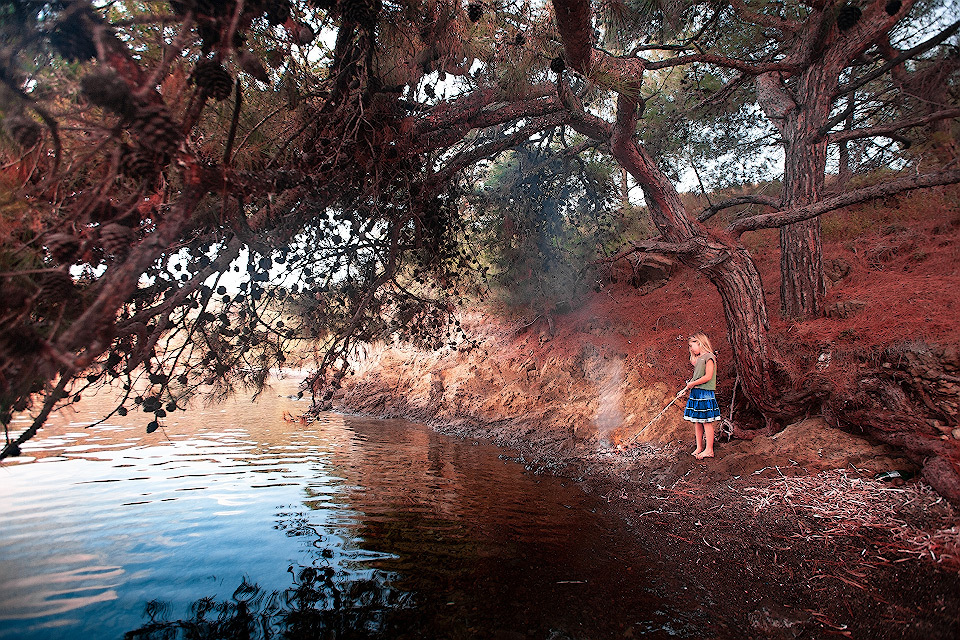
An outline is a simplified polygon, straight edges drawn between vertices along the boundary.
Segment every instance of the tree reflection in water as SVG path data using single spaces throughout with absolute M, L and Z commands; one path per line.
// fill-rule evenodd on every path
M 159 600 L 152 600 L 145 605 L 144 616 L 150 620 L 147 624 L 124 635 L 125 640 L 265 640 L 283 638 L 288 640 L 323 639 L 349 640 L 393 637 L 389 617 L 391 613 L 402 610 L 408 606 L 409 595 L 389 586 L 381 573 L 375 573 L 373 578 L 339 580 L 336 571 L 329 567 L 302 566 L 295 577 L 293 586 L 281 592 L 269 592 L 244 579 L 229 600 L 219 602 L 211 597 L 202 598 L 191 604 L 188 619 L 168 620 L 169 605 Z

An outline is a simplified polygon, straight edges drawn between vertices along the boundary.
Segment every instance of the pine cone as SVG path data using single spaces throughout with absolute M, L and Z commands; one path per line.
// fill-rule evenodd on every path
M 269 83 L 270 79 L 269 75 L 264 66 L 256 55 L 248 51 L 242 50 L 237 55 L 237 60 L 244 72 L 248 74 L 263 83 Z
M 283 66 L 287 54 L 288 53 L 281 49 L 270 49 L 265 52 L 264 59 L 267 64 L 273 69 L 278 69 Z
M 888 15 L 893 16 L 897 14 L 900 10 L 902 6 L 902 0 L 889 0 L 885 6 L 885 10 Z
M 10 138 L 22 147 L 28 149 L 33 147 L 40 141 L 42 134 L 42 129 L 39 123 L 23 114 L 11 114 L 6 117 L 3 122 L 3 126 Z
M 266 3 L 265 15 L 270 25 L 282 25 L 290 18 L 291 9 L 289 0 L 267 0 Z
M 837 15 L 837 25 L 840 31 L 845 31 L 856 25 L 862 14 L 861 8 L 851 4 L 845 4 L 840 9 Z
M 2 278 L 0 281 L 0 314 L 5 315 L 9 312 L 13 311 L 17 314 L 25 307 L 32 294 L 23 284 L 12 279 Z
M 316 38 L 316 34 L 310 26 L 305 24 L 301 24 L 298 29 L 297 34 L 297 41 L 302 46 L 310 45 Z M 278 65 L 270 65 L 273 66 L 280 66 Z
M 81 89 L 91 103 L 113 112 L 125 118 L 129 118 L 133 116 L 136 110 L 129 87 L 125 81 L 114 71 L 108 68 L 100 68 L 85 76 L 81 80 Z
M 565 70 L 565 62 L 562 56 L 557 56 L 551 60 L 550 67 L 553 72 L 560 74 Z
M 375 24 L 380 8 L 378 0 L 340 0 L 340 7 L 342 15 L 346 20 L 354 22 L 365 27 L 371 27 Z
M 180 141 L 180 133 L 178 125 L 169 112 L 164 104 L 151 103 L 142 107 L 137 115 L 132 127 L 142 146 L 162 155 L 168 154 L 175 151 Z
M 51 271 L 42 273 L 39 275 L 37 283 L 40 287 L 42 300 L 49 303 L 57 303 L 66 301 L 72 298 L 75 288 L 71 276 L 67 273 L 63 271 Z
M 49 33 L 49 40 L 54 49 L 64 58 L 72 62 L 84 61 L 96 58 L 97 54 L 95 43 L 88 32 L 83 17 L 95 22 L 102 22 L 99 18 L 90 13 L 84 17 L 81 11 L 70 15 L 64 20 L 58 22 L 55 28 Z
M 102 247 L 106 253 L 119 257 L 125 256 L 129 250 L 134 237 L 133 230 L 126 226 L 116 223 L 112 223 L 103 226 L 100 231 L 100 239 Z
M 228 98 L 232 92 L 234 81 L 232 77 L 217 60 L 207 60 L 199 62 L 193 72 L 192 80 L 205 94 L 219 101 Z
M 220 40 L 220 31 L 217 26 L 206 23 L 199 23 L 197 26 L 197 30 L 201 40 L 201 49 L 204 53 L 208 53 Z
M 0 337 L 0 354 L 9 358 L 34 357 L 43 347 L 43 340 L 32 326 L 17 325 L 12 327 L 6 326 Z
M 470 3 L 468 6 L 468 17 L 470 21 L 474 23 L 479 22 L 483 15 L 483 8 L 481 4 L 477 3 Z
M 80 242 L 78 238 L 68 233 L 53 233 L 46 237 L 45 244 L 52 257 L 59 262 L 63 264 L 72 262 L 76 256 L 80 248 Z
M 166 156 L 157 154 L 142 148 L 128 148 L 124 149 L 120 162 L 120 170 L 122 174 L 134 179 L 141 180 L 153 178 L 159 174 L 168 161 Z

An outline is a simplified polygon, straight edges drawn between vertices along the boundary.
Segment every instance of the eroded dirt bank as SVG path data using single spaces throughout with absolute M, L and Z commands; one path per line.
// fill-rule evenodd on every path
M 828 419 L 813 415 L 773 435 L 719 442 L 716 460 L 694 461 L 692 428 L 681 420 L 682 400 L 645 426 L 675 395 L 687 378 L 686 335 L 701 328 L 714 339 L 719 358 L 719 400 L 725 417 L 734 408 L 736 423 L 752 419 L 736 393 L 718 298 L 696 274 L 671 273 L 631 288 L 622 273 L 580 310 L 560 316 L 531 311 L 513 318 L 501 311 L 460 315 L 471 341 L 440 353 L 374 346 L 334 398 L 341 411 L 413 419 L 462 438 L 487 440 L 514 448 L 531 473 L 552 473 L 578 479 L 585 491 L 599 492 L 635 528 L 639 543 L 656 551 L 716 614 L 715 637 L 759 637 L 956 638 L 960 632 L 960 516 L 929 484 L 948 494 L 960 458 L 958 324 L 956 309 L 960 290 L 956 236 L 960 224 L 931 221 L 929 228 L 884 227 L 855 241 L 827 246 L 831 278 L 829 317 L 801 324 L 775 319 L 771 336 L 796 367 L 795 375 L 824 375 L 862 404 L 828 408 Z M 871 407 L 914 410 L 921 417 L 909 424 L 878 423 L 871 431 L 842 431 L 843 414 Z M 759 242 L 755 250 L 766 283 L 775 282 L 776 252 Z M 896 470 L 908 479 L 881 480 L 875 475 Z
M 641 434 L 640 430 L 676 393 L 645 358 L 584 339 L 567 343 L 548 334 L 485 322 L 469 327 L 481 340 L 473 350 L 430 354 L 399 348 L 373 351 L 338 396 L 341 410 L 424 421 L 441 431 L 467 439 L 484 439 L 511 447 L 532 474 L 550 473 L 577 479 L 585 491 L 601 494 L 637 533 L 637 543 L 654 552 L 713 612 L 714 625 L 703 637 L 754 637 L 955 638 L 960 631 L 960 523 L 957 512 L 923 481 L 891 482 L 873 478 L 880 471 L 920 472 L 919 466 L 890 446 L 837 430 L 816 417 L 789 426 L 776 436 L 720 442 L 717 459 L 701 462 L 690 456 L 691 432 L 675 406 Z

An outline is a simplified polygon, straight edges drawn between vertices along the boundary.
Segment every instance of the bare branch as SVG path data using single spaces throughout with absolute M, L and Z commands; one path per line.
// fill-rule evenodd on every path
M 697 217 L 698 221 L 705 222 L 715 215 L 721 210 L 745 204 L 758 204 L 771 207 L 779 207 L 779 200 L 770 197 L 757 194 L 748 194 L 739 196 L 713 204 L 703 209 Z
M 231 162 L 231 157 L 241 110 L 242 106 L 242 95 L 241 84 L 239 80 L 235 80 L 234 84 L 235 94 L 234 106 L 223 157 L 223 163 L 225 167 L 229 167 Z
M 794 33 L 798 32 L 804 25 L 779 16 L 766 15 L 748 9 L 743 0 L 731 0 L 730 4 L 737 16 L 751 24 L 767 27 L 772 29 Z
M 646 69 L 654 70 L 684 65 L 698 62 L 712 64 L 722 67 L 735 69 L 753 75 L 774 72 L 794 72 L 799 70 L 800 66 L 794 63 L 782 62 L 753 62 L 712 54 L 690 54 L 692 55 L 679 56 L 656 61 L 645 62 Z
M 592 265 L 615 262 L 628 257 L 636 253 L 671 255 L 691 254 L 697 251 L 698 245 L 694 240 L 689 240 L 679 243 L 666 242 L 658 239 L 633 242 L 625 249 L 624 249 L 611 256 L 598 259 L 590 263 Z
M 769 228 L 776 228 L 810 219 L 836 209 L 881 197 L 916 189 L 957 183 L 960 182 L 960 170 L 949 170 L 934 173 L 918 175 L 880 183 L 845 193 L 805 206 L 778 212 L 758 215 L 733 221 L 726 230 L 736 238 L 747 231 Z
M 960 108 L 953 108 L 939 111 L 922 116 L 900 120 L 884 125 L 866 128 L 845 130 L 834 133 L 828 136 L 830 144 L 835 144 L 851 140 L 872 137 L 892 137 L 904 129 L 920 126 L 933 122 L 946 119 L 960 117 Z
M 72 379 L 69 375 L 63 375 L 59 381 L 56 387 L 46 398 L 43 406 L 40 412 L 35 418 L 32 424 L 27 429 L 23 431 L 17 439 L 7 443 L 0 452 L 0 460 L 7 457 L 18 456 L 20 451 L 19 447 L 33 437 L 43 425 L 58 401 L 63 399 L 66 386 Z
M 721 14 L 724 9 L 718 7 L 712 14 L 708 20 L 705 20 L 698 30 L 688 38 L 677 44 L 658 44 L 642 45 L 633 49 L 632 54 L 634 55 L 641 51 L 683 51 L 697 47 L 696 43 L 706 32 L 714 30 L 714 24 Z
M 443 184 L 460 170 L 485 158 L 491 157 L 500 152 L 516 146 L 529 138 L 532 134 L 567 123 L 570 117 L 565 111 L 534 119 L 511 134 L 464 151 L 451 158 L 442 170 L 430 178 L 431 182 Z
M 960 29 L 960 21 L 956 21 L 937 35 L 904 52 L 873 71 L 850 83 L 840 85 L 834 93 L 834 98 L 852 92 L 897 66 L 905 61 L 929 50 L 945 41 Z
M 539 98 L 523 102 L 505 103 L 497 108 L 479 110 L 470 118 L 453 118 L 443 127 L 431 125 L 431 133 L 420 136 L 413 134 L 412 139 L 417 139 L 417 146 L 423 151 L 445 148 L 460 140 L 471 131 L 533 117 L 543 117 L 562 110 L 562 105 L 555 95 L 548 98 Z
M 593 139 L 605 142 L 609 141 L 613 131 L 612 125 L 598 117 L 586 112 L 581 101 L 574 93 L 567 82 L 562 78 L 557 82 L 561 101 L 571 117 L 570 124 L 577 132 Z

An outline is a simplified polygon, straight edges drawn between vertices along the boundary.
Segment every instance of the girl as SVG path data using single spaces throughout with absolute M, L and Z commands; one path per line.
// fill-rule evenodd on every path
M 693 378 L 686 385 L 685 390 L 689 390 L 690 394 L 683 418 L 695 424 L 696 440 L 696 449 L 692 454 L 698 459 L 714 457 L 715 422 L 721 419 L 718 405 L 715 398 L 716 380 L 716 359 L 709 339 L 702 333 L 698 333 L 689 338 L 690 363 L 694 366 Z

